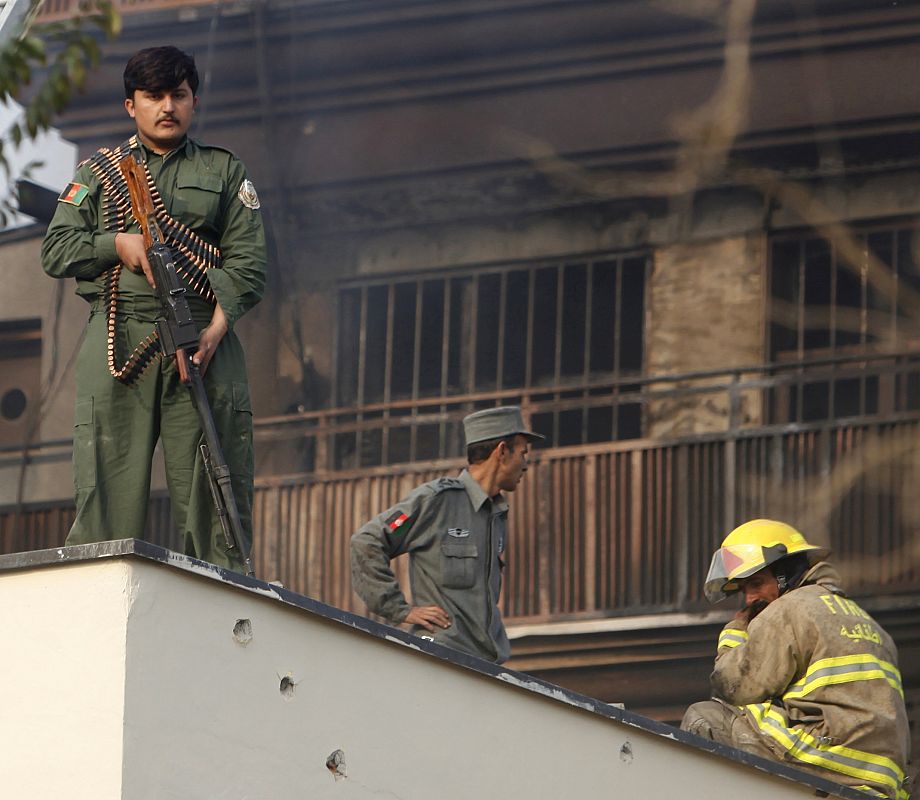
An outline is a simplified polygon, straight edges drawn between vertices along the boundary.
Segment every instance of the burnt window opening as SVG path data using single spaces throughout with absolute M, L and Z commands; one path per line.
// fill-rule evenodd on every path
M 638 402 L 610 402 L 611 382 L 642 376 L 645 362 L 644 322 L 648 259 L 645 254 L 612 254 L 593 258 L 524 265 L 518 264 L 352 282 L 338 289 L 334 404 L 339 408 L 357 408 L 362 430 L 335 435 L 334 464 L 339 469 L 457 456 L 462 452 L 457 425 L 448 430 L 442 423 L 394 425 L 393 420 L 438 409 L 440 401 L 456 403 L 469 395 L 469 410 L 505 401 L 516 402 L 516 390 L 529 395 L 533 428 L 547 435 L 547 446 L 574 445 L 641 437 L 642 415 Z M 623 383 L 613 394 L 634 391 L 636 386 Z
M 891 225 L 856 228 L 854 251 L 810 233 L 773 237 L 770 248 L 769 359 L 785 379 L 767 394 L 770 421 L 803 423 L 920 410 L 920 234 L 919 227 Z M 812 363 L 827 359 L 827 363 L 794 371 L 797 362 Z M 873 357 L 864 365 L 852 357 L 861 355 Z M 815 380 L 814 369 L 820 369 L 825 374 Z M 876 356 L 891 353 L 891 359 Z

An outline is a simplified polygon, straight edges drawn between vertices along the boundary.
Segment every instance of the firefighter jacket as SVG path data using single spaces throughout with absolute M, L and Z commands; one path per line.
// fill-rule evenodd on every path
M 909 730 L 896 648 L 890 636 L 861 608 L 838 588 L 839 576 L 829 564 L 821 561 L 807 572 L 798 588 L 784 593 L 749 623 L 734 619 L 722 631 L 711 681 L 714 696 L 744 708 L 745 717 L 780 759 L 814 771 L 829 771 L 833 780 L 878 795 L 907 800 L 905 772 L 910 747 Z

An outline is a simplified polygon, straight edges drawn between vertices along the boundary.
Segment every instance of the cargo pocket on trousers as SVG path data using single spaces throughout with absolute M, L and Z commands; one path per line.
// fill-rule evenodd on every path
M 235 381 L 232 385 L 232 397 L 231 397 L 233 416 L 234 444 L 232 448 L 224 445 L 225 451 L 231 449 L 236 463 L 232 465 L 233 472 L 241 472 L 245 469 L 248 475 L 252 470 L 253 449 L 252 438 L 252 412 L 250 394 L 248 384 Z
M 443 584 L 446 588 L 461 589 L 471 588 L 475 584 L 478 550 L 475 544 L 444 542 L 442 546 L 442 572 Z
M 73 445 L 73 463 L 74 485 L 76 489 L 91 489 L 96 487 L 96 458 L 94 416 L 94 402 L 92 397 L 77 402 L 75 407 Z

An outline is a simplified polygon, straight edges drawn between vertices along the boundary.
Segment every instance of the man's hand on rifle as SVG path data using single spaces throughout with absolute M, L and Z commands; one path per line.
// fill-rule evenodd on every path
M 228 324 L 221 306 L 216 304 L 211 321 L 199 334 L 199 348 L 193 356 L 192 361 L 199 366 L 200 371 L 203 376 L 221 340 L 228 330 Z
M 115 235 L 115 248 L 121 262 L 133 272 L 137 274 L 143 274 L 152 288 L 155 288 L 155 280 L 147 256 L 142 234 L 125 233 L 121 232 Z

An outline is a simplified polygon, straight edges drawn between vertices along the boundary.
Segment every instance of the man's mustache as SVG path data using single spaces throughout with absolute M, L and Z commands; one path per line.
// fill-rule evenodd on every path
M 165 115 L 158 119 L 157 122 L 170 121 L 178 124 L 178 120 L 174 116 L 170 115 Z

